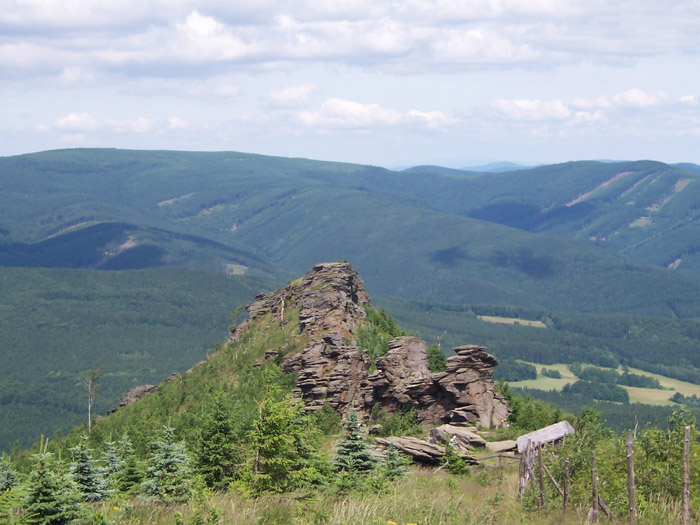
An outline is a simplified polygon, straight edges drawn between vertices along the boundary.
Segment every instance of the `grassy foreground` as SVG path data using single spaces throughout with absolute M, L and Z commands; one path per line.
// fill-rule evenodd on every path
M 253 499 L 232 493 L 202 495 L 197 502 L 181 505 L 166 506 L 140 500 L 112 501 L 100 505 L 106 521 L 128 524 L 177 523 L 181 512 L 184 523 L 196 522 L 198 513 L 205 523 L 211 508 L 215 509 L 223 523 L 250 524 L 374 524 L 378 525 L 496 523 L 554 523 L 560 520 L 560 513 L 554 513 L 551 517 L 542 513 L 531 513 L 523 511 L 517 496 L 517 465 L 504 470 L 484 469 L 468 476 L 456 477 L 442 472 L 434 473 L 430 470 L 414 467 L 405 479 L 386 486 L 383 490 L 343 495 L 309 492 L 287 495 L 271 495 Z
M 405 479 L 389 484 L 382 490 L 344 495 L 316 492 L 306 492 L 289 495 L 267 495 L 255 499 L 233 493 L 202 493 L 187 504 L 169 506 L 138 499 L 114 500 L 103 502 L 95 507 L 96 514 L 103 516 L 103 523 L 136 524 L 219 523 L 242 525 L 322 524 L 343 525 L 410 525 L 517 524 L 529 523 L 538 524 L 585 523 L 588 509 L 574 508 L 563 514 L 562 509 L 545 508 L 541 511 L 524 509 L 518 496 L 518 466 L 479 469 L 466 476 L 453 476 L 443 472 L 435 473 L 429 469 L 414 467 Z M 638 517 L 638 523 L 659 524 L 682 523 L 680 507 L 659 502 L 653 511 Z

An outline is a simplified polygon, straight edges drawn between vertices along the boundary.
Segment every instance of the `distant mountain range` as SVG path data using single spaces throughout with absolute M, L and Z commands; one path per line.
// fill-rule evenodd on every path
M 65 428 L 74 425 L 82 415 L 80 371 L 108 364 L 99 411 L 112 406 L 127 387 L 156 380 L 202 358 L 219 334 L 225 338 L 229 312 L 259 291 L 274 288 L 319 262 L 347 259 L 361 273 L 370 294 L 403 310 L 405 322 L 439 334 L 448 327 L 429 312 L 446 312 L 455 344 L 467 342 L 460 316 L 473 304 L 574 314 L 645 316 L 691 319 L 700 317 L 700 236 L 697 230 L 700 198 L 700 165 L 670 165 L 657 162 L 576 162 L 491 173 L 422 166 L 398 172 L 370 166 L 225 152 L 209 153 L 99 149 L 71 149 L 0 158 L 0 357 L 5 365 L 0 376 L 0 448 L 57 427 L 51 418 L 60 413 Z M 508 354 L 517 356 L 516 342 Z
M 283 280 L 319 261 L 349 259 L 364 274 L 371 292 L 405 298 L 466 304 L 506 304 L 565 311 L 700 316 L 700 302 L 691 291 L 700 283 L 700 235 L 696 232 L 700 186 L 697 173 L 652 161 L 616 163 L 576 162 L 517 171 L 464 177 L 417 168 L 400 173 L 369 166 L 261 156 L 234 152 L 202 153 L 77 149 L 0 158 L 1 264 L 17 266 L 66 266 L 76 268 L 130 269 L 160 266 L 186 266 Z

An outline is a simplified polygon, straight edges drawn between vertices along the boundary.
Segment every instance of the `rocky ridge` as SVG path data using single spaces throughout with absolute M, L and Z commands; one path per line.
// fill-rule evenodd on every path
M 446 372 L 431 372 L 428 367 L 426 343 L 417 337 L 399 337 L 390 341 L 388 354 L 376 361 L 376 371 L 370 373 L 371 362 L 367 351 L 358 347 L 354 331 L 366 321 L 365 306 L 371 303 L 362 281 L 349 263 L 318 263 L 300 279 L 272 293 L 260 294 L 246 308 L 249 319 L 233 330 L 229 341 L 236 342 L 262 317 L 269 315 L 269 322 L 286 323 L 285 312 L 299 311 L 299 333 L 310 339 L 301 352 L 287 354 L 283 359 L 284 372 L 297 372 L 295 395 L 303 400 L 308 410 L 319 410 L 326 402 L 342 414 L 355 410 L 366 416 L 377 402 L 389 412 L 409 405 L 419 410 L 419 421 L 426 424 L 479 425 L 490 428 L 503 426 L 511 412 L 504 397 L 495 391 L 491 374 L 498 361 L 480 346 L 470 345 L 454 348 L 455 355 L 448 358 Z

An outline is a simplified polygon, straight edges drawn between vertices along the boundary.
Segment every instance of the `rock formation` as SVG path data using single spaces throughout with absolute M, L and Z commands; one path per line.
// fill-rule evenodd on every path
M 446 452 L 445 447 L 412 437 L 396 437 L 392 436 L 386 438 L 376 437 L 375 440 L 378 444 L 388 447 L 393 445 L 401 452 L 409 456 L 415 461 L 423 463 L 434 464 L 440 463 Z M 456 453 L 470 465 L 475 465 L 479 462 L 473 457 L 461 450 L 455 450 Z
M 418 408 L 420 422 L 428 424 L 450 423 L 454 425 L 479 424 L 489 428 L 502 426 L 507 420 L 510 410 L 504 397 L 494 391 L 492 372 L 498 361 L 479 346 L 461 346 L 454 349 L 455 355 L 448 359 L 446 372 L 433 373 L 428 369 L 426 343 L 417 337 L 399 337 L 390 341 L 388 354 L 376 361 L 376 371 L 369 373 L 371 363 L 367 352 L 356 345 L 354 330 L 364 322 L 366 315 L 364 308 L 370 301 L 361 279 L 348 263 L 323 263 L 315 266 L 300 279 L 275 292 L 258 295 L 253 303 L 247 306 L 248 320 L 234 329 L 230 341 L 238 341 L 259 319 L 269 314 L 269 322 L 285 323 L 285 311 L 299 311 L 300 334 L 311 338 L 301 352 L 286 355 L 283 360 L 284 372 L 297 372 L 296 396 L 304 401 L 308 410 L 319 410 L 326 402 L 343 414 L 352 408 L 365 416 L 377 402 L 389 411 L 408 406 Z

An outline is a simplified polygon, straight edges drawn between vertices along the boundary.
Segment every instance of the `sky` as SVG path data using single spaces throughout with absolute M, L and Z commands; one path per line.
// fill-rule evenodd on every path
M 700 163 L 700 0 L 208 0 L 0 0 L 0 157 L 58 148 L 101 147 L 244 152 L 371 164 L 392 168 L 430 163 L 457 168 L 498 161 L 532 164 L 588 159 L 644 159 Z

